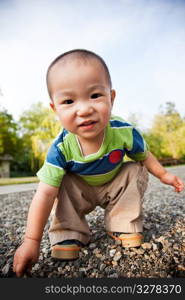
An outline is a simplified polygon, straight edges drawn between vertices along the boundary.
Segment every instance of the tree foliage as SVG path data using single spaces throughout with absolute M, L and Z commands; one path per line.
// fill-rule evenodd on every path
M 176 159 L 185 158 L 185 119 L 181 117 L 181 116 L 177 111 L 173 102 L 167 102 L 164 108 L 160 109 L 160 113 L 155 116 L 152 128 L 148 132 L 145 136 L 147 141 L 150 146 L 150 150 L 156 155 L 158 159 L 162 158 L 169 157 Z
M 32 105 L 30 109 L 24 112 L 20 118 L 21 129 L 22 133 L 22 138 L 24 141 L 24 146 L 29 154 L 29 162 L 32 170 L 36 171 L 40 167 L 44 160 L 48 149 L 51 142 L 58 134 L 60 129 L 60 125 L 51 109 L 44 107 L 40 101 L 39 103 Z
M 17 134 L 18 126 L 14 120 L 13 119 L 12 115 L 7 112 L 8 111 L 0 107 L 0 129 L 1 127 L 0 134 L 0 155 L 11 154 L 9 155 L 14 156 L 17 150 L 18 143 L 18 139 Z

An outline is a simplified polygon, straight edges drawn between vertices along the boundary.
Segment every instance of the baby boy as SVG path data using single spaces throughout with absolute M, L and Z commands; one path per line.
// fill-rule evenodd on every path
M 54 213 L 49 232 L 51 247 L 51 256 L 57 259 L 76 259 L 82 246 L 86 245 L 90 240 L 90 231 L 85 216 L 98 205 L 105 209 L 105 229 L 112 237 L 121 239 L 123 247 L 135 247 L 140 246 L 143 240 L 142 209 L 142 201 L 147 185 L 148 171 L 155 176 L 163 183 L 173 186 L 176 192 L 182 191 L 184 187 L 182 180 L 165 169 L 161 165 L 148 149 L 147 145 L 140 132 L 130 124 L 118 117 L 113 117 L 111 113 L 116 93 L 112 86 L 109 71 L 103 59 L 93 52 L 81 49 L 77 49 L 65 53 L 56 58 L 48 68 L 47 77 L 47 86 L 51 101 L 50 105 L 56 114 L 62 126 L 62 130 L 49 149 L 46 160 L 37 174 L 40 180 L 37 190 L 29 209 L 26 230 L 23 243 L 15 252 L 13 268 L 19 278 L 38 260 L 41 240 L 45 225 L 52 209 Z M 133 160 L 129 162 L 123 162 L 125 154 Z

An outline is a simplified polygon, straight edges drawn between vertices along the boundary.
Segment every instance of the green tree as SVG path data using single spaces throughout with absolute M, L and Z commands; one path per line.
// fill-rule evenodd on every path
M 22 138 L 24 141 L 24 147 L 27 151 L 29 157 L 29 161 L 31 169 L 36 172 L 43 162 L 45 158 L 48 149 L 51 142 L 56 136 L 59 133 L 60 127 L 59 123 L 55 116 L 55 115 L 51 109 L 47 108 L 40 102 L 31 106 L 29 110 L 25 111 L 20 118 L 21 130 L 22 134 Z
M 18 138 L 17 134 L 18 126 L 14 120 L 13 119 L 12 115 L 7 112 L 8 111 L 3 108 L 0 108 L 0 151 L 0 155 L 9 154 L 13 156 L 15 156 L 16 149 L 18 145 Z
M 7 112 L 4 108 L 0 108 L 0 155 L 2 156 L 6 154 L 7 154 L 11 155 L 13 159 L 10 164 L 11 177 L 12 175 L 17 175 L 19 176 L 27 170 L 28 173 L 29 169 L 27 166 L 26 153 L 23 148 L 23 145 L 22 140 L 19 136 L 19 126 L 14 120 L 12 115 Z
M 167 102 L 164 108 L 159 110 L 161 111 L 155 116 L 152 128 L 148 132 L 145 137 L 150 146 L 151 151 L 159 158 L 169 157 L 178 159 L 185 156 L 185 144 L 184 140 L 185 134 L 185 121 L 180 115 L 177 111 L 173 102 Z

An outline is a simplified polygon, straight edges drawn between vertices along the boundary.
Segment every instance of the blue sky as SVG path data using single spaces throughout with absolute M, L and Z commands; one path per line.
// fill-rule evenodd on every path
M 102 0 L 87 1 L 83 0 L 0 0 L 0 88 L 3 94 L 0 98 L 1 105 L 7 109 L 17 119 L 22 112 L 29 108 L 31 104 L 40 101 L 48 106 L 49 100 L 45 84 L 45 74 L 48 66 L 55 57 L 65 51 L 75 48 L 85 48 L 96 52 L 105 59 L 112 75 L 113 86 L 117 92 L 117 96 L 113 112 L 127 119 L 133 112 L 139 117 L 141 127 L 146 128 L 151 126 L 152 118 L 159 110 L 159 106 L 168 101 L 174 101 L 180 114 L 185 115 L 185 1 L 175 0 Z

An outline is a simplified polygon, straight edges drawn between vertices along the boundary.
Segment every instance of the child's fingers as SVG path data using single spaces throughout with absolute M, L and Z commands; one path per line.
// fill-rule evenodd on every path
M 24 264 L 18 263 L 14 266 L 14 272 L 15 272 L 17 277 L 22 277 L 23 276 L 25 271 L 25 267 Z
M 28 262 L 24 261 L 20 263 L 16 263 L 13 268 L 14 272 L 15 272 L 17 277 L 22 277 L 27 271 L 28 269 L 28 272 L 31 271 L 32 263 L 31 265 L 30 261 Z
M 175 192 L 179 192 L 178 193 L 182 191 L 178 188 L 175 188 Z
M 176 193 L 177 192 L 181 192 L 184 188 L 184 184 L 180 178 L 176 177 L 175 186 L 174 184 L 175 188 Z

